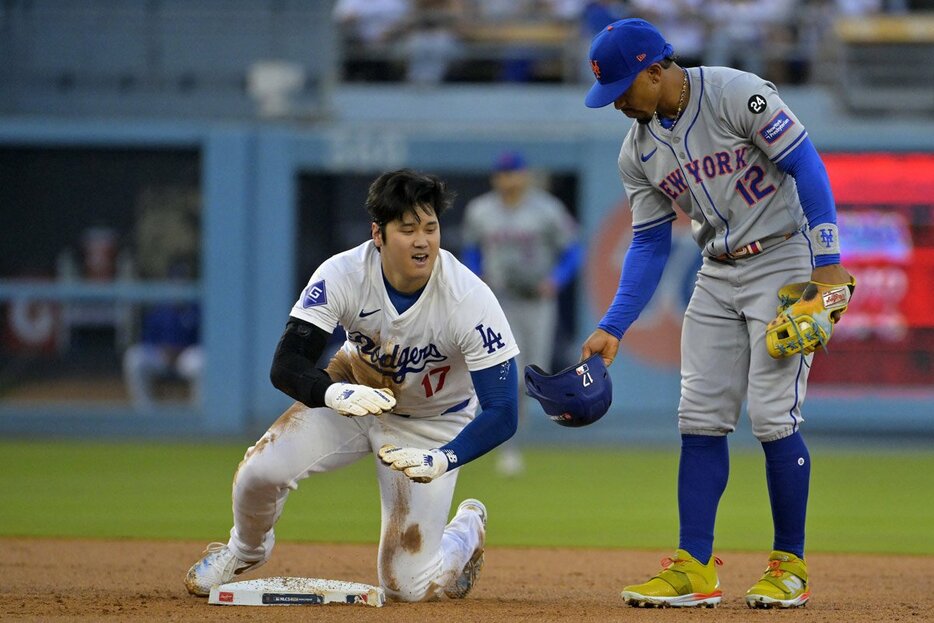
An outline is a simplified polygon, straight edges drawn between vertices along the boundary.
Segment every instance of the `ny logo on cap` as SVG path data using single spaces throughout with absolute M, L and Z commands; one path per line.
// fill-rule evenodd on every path
M 590 60 L 592 70 L 596 78 L 598 79 L 601 77 L 601 73 L 600 68 L 597 61 L 592 59 L 591 62 Z

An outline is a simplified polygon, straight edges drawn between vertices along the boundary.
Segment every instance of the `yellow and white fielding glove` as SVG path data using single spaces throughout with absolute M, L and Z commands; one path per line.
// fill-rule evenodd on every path
M 832 335 L 834 326 L 840 319 L 847 308 L 856 285 L 855 278 L 851 277 L 848 282 L 836 284 L 821 283 L 813 281 L 786 285 L 778 291 L 779 304 L 777 317 L 768 324 L 766 331 L 766 346 L 771 357 L 778 359 L 802 353 L 806 355 L 826 346 Z
M 325 394 L 325 405 L 343 415 L 350 416 L 378 415 L 391 410 L 397 403 L 391 390 L 387 388 L 377 389 L 362 385 L 346 383 L 336 383 L 329 386 Z
M 449 464 L 447 457 L 442 451 L 434 449 L 402 448 L 394 445 L 386 444 L 379 449 L 378 456 L 386 465 L 395 470 L 401 471 L 414 482 L 421 483 L 428 483 L 447 472 Z

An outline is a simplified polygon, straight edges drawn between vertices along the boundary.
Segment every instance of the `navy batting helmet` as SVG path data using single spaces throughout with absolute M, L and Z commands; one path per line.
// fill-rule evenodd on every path
M 525 380 L 527 394 L 537 399 L 541 404 L 546 414 L 559 425 L 570 427 L 579 427 L 588 425 L 600 419 L 608 410 L 612 401 L 612 385 L 610 377 L 600 354 L 596 354 L 584 361 L 554 374 L 549 375 L 536 365 L 528 365 L 525 369 Z

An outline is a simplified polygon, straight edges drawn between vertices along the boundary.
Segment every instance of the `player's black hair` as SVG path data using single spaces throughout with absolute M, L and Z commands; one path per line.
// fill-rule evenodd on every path
M 438 218 L 453 202 L 454 194 L 448 191 L 444 182 L 436 176 L 407 169 L 382 173 L 371 185 L 365 204 L 372 222 L 376 223 L 384 236 L 386 224 L 394 220 L 401 220 L 405 213 L 412 211 L 419 220 L 417 207 L 429 207 Z

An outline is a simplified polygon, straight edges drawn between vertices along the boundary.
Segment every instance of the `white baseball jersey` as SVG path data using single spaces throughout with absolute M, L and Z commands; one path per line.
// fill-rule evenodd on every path
M 392 389 L 398 402 L 392 413 L 347 418 L 326 407 L 311 408 L 296 401 L 247 452 L 234 477 L 233 496 L 234 523 L 227 546 L 243 561 L 268 561 L 275 543 L 274 526 L 291 491 L 310 475 L 335 470 L 371 455 L 384 444 L 417 448 L 438 448 L 452 439 L 476 416 L 478 403 L 469 372 L 503 364 L 519 353 L 510 328 L 490 288 L 449 253 L 441 249 L 430 279 L 415 303 L 400 315 L 393 306 L 384 283 L 379 253 L 372 240 L 330 258 L 317 269 L 290 314 L 331 333 L 339 323 L 347 331 L 347 340 L 326 370 L 333 379 Z M 428 484 L 420 484 L 376 461 L 382 522 L 377 566 L 380 584 L 391 598 L 406 601 L 436 600 L 457 577 L 483 541 L 484 530 L 479 514 L 463 511 L 447 522 L 459 470 L 453 469 Z
M 291 316 L 311 323 L 330 333 L 340 324 L 347 332 L 347 339 L 328 370 L 332 377 L 369 386 L 391 388 L 398 402 L 393 413 L 418 418 L 456 412 L 467 412 L 471 420 L 476 414 L 478 403 L 469 373 L 498 365 L 517 355 L 519 351 L 502 309 L 488 286 L 448 252 L 441 248 L 430 279 L 418 300 L 401 315 L 396 312 L 384 284 L 379 252 L 371 240 L 345 252 L 331 257 L 317 269 L 291 312 Z
M 775 165 L 804 140 L 807 134 L 803 125 L 779 97 L 774 85 L 752 74 L 725 67 L 696 67 L 687 70 L 690 87 L 690 98 L 680 119 L 670 132 L 654 120 L 645 125 L 634 123 L 623 143 L 618 162 L 621 176 L 633 211 L 633 230 L 638 231 L 677 218 L 671 203 L 676 203 L 692 220 L 694 238 L 706 256 L 715 256 L 734 251 L 751 242 L 800 230 L 806 226 L 807 221 L 800 204 L 794 180 Z

